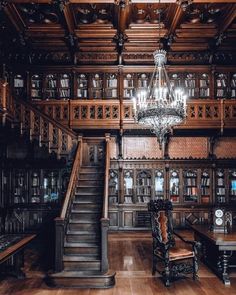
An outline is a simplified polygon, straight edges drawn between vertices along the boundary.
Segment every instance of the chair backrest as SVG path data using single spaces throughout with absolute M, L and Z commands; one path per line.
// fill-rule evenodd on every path
M 156 201 L 151 200 L 148 204 L 148 211 L 149 211 L 151 215 L 151 219 L 152 235 L 156 242 L 162 244 L 169 244 L 174 245 L 173 231 L 172 212 L 173 208 L 172 203 L 168 200 L 154 200 Z

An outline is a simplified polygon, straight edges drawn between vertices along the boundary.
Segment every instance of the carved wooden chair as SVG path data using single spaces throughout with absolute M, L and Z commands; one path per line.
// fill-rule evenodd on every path
M 150 201 L 148 204 L 148 209 L 151 215 L 151 220 L 153 243 L 153 249 L 152 272 L 153 276 L 157 271 L 161 274 L 165 284 L 165 286 L 170 286 L 170 281 L 176 278 L 185 277 L 186 274 L 192 274 L 193 280 L 197 279 L 198 264 L 197 259 L 197 250 L 199 246 L 199 242 L 191 241 L 186 240 L 178 234 L 174 232 L 173 228 L 172 217 L 172 203 L 168 200 L 157 200 L 155 201 Z M 187 246 L 186 248 L 182 248 L 176 247 L 174 236 L 175 235 L 180 238 Z M 162 269 L 159 268 L 159 263 L 160 261 L 160 267 L 162 264 Z M 158 263 L 158 269 L 156 268 Z

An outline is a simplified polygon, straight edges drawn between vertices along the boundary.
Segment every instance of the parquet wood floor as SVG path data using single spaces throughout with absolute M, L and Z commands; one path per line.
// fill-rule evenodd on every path
M 114 288 L 110 289 L 62 289 L 56 288 L 52 289 L 45 284 L 44 279 L 46 273 L 41 266 L 39 258 L 32 248 L 26 251 L 26 258 L 25 269 L 27 277 L 23 280 L 18 280 L 11 277 L 1 280 L 0 285 L 0 295 L 79 295 L 163 295 L 171 294 L 174 295 L 236 295 L 236 274 L 232 272 L 231 282 L 231 286 L 226 286 L 204 265 L 200 263 L 199 277 L 199 281 L 194 281 L 191 279 L 184 279 L 173 282 L 169 288 L 165 287 L 158 276 L 152 277 L 151 272 L 151 250 L 152 242 L 150 233 L 132 233 L 128 232 L 126 233 L 110 233 L 109 238 L 109 250 L 110 268 L 116 270 L 116 284 Z M 189 232 L 184 232 L 184 235 L 189 235 Z

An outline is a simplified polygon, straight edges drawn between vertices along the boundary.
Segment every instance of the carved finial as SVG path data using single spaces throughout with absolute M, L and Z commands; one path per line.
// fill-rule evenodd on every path
M 216 38 L 216 44 L 215 42 L 216 46 L 222 45 L 221 44 L 226 37 L 226 34 L 222 32 L 222 33 L 219 34 Z
M 193 3 L 193 0 L 177 0 L 176 3 L 181 7 L 183 11 L 186 11 L 189 6 Z
M 78 40 L 76 36 L 74 34 L 70 34 L 65 37 L 68 41 L 71 47 L 75 47 L 76 45 L 77 40 Z
M 8 3 L 8 1 L 4 0 L 0 0 L 0 11 L 4 9 L 4 7 L 6 7 Z
M 126 34 L 122 33 L 117 33 L 114 38 L 114 39 L 117 43 L 117 45 L 119 52 L 122 52 L 124 45 L 125 42 L 128 38 Z
M 115 4 L 118 5 L 119 5 L 119 7 L 123 9 L 132 2 L 130 1 L 132 0 L 115 0 Z
M 57 6 L 59 7 L 60 11 L 63 11 L 65 7 L 69 2 L 69 0 L 53 0 L 52 3 Z

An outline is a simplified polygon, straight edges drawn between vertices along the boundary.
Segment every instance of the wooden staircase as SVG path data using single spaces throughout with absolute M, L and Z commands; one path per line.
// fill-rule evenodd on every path
M 75 174 L 74 188 L 72 189 L 70 198 L 68 200 L 68 209 L 65 211 L 66 215 L 63 219 L 63 214 L 56 220 L 57 236 L 62 238 L 62 241 L 57 241 L 57 245 L 61 244 L 61 248 L 56 249 L 56 273 L 50 275 L 48 281 L 51 285 L 63 287 L 104 288 L 108 288 L 114 286 L 115 282 L 115 273 L 108 270 L 107 251 L 107 240 L 108 218 L 104 216 L 104 208 L 107 206 L 104 203 L 104 193 L 107 185 L 105 180 L 106 176 L 106 170 L 104 166 L 100 166 L 82 165 L 74 169 L 78 163 L 75 161 L 73 167 Z M 77 161 L 79 161 L 78 152 L 81 156 L 82 152 L 77 150 Z

